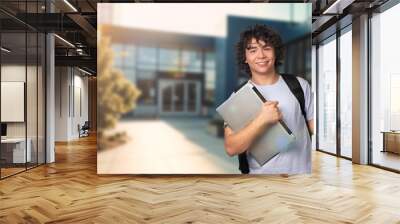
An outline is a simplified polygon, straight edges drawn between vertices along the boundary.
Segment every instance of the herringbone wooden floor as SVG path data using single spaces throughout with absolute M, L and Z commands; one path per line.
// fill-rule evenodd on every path
M 57 144 L 56 164 L 43 166 L 0 181 L 0 223 L 173 223 L 382 223 L 400 223 L 400 175 L 368 166 L 351 165 L 351 162 L 318 152 L 313 152 L 313 174 L 287 177 L 281 176 L 161 176 L 97 176 L 96 171 L 96 141 L 93 136 L 68 144 Z

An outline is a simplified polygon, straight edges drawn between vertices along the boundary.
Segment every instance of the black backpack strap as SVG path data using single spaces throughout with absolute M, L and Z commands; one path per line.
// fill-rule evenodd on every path
M 242 153 L 241 152 L 238 156 L 239 162 L 239 170 L 240 170 L 242 174 L 248 174 L 250 170 L 249 169 L 249 165 L 248 163 L 246 151 Z
M 305 107 L 305 101 L 304 92 L 300 84 L 300 83 L 295 75 L 283 74 L 281 74 L 282 77 L 297 100 L 299 102 L 303 117 L 304 117 L 305 123 L 310 136 L 311 138 L 311 132 L 309 129 L 307 120 L 306 116 Z
M 235 93 L 240 89 L 246 84 L 249 82 L 247 81 L 246 81 L 242 83 L 236 88 L 235 87 L 234 93 Z

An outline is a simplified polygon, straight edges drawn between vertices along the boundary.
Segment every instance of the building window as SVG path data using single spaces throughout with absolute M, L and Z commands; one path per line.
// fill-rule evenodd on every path
M 141 92 L 141 95 L 138 101 L 138 103 L 142 104 L 143 105 L 154 105 L 155 103 L 155 79 L 138 79 L 137 81 L 137 85 L 139 88 Z
M 156 101 L 155 95 L 156 91 L 155 92 L 156 84 L 156 71 L 150 70 L 137 70 L 136 83 L 137 86 L 140 90 L 142 94 L 138 100 L 138 103 L 144 105 L 155 105 Z
M 123 49 L 123 45 L 119 44 L 112 44 L 111 48 L 113 49 L 114 55 L 114 66 L 118 68 L 122 67 L 123 63 L 123 59 L 122 55 Z
M 216 70 L 215 53 L 213 52 L 207 52 L 205 58 L 205 88 L 206 92 L 205 94 L 207 102 L 211 104 L 214 102 L 215 92 Z
M 157 50 L 156 48 L 146 47 L 138 47 L 137 64 L 138 69 L 153 70 L 157 70 Z
M 352 157 L 352 38 L 351 25 L 348 31 L 341 35 L 340 40 L 340 133 L 341 137 L 340 143 L 341 143 L 340 147 L 341 155 L 350 158 Z
M 372 163 L 378 165 L 397 170 L 400 170 L 400 105 L 399 101 L 400 91 L 400 65 L 398 61 L 398 52 L 400 52 L 400 46 L 398 42 L 400 34 L 394 27 L 397 27 L 400 20 L 400 3 L 387 10 L 379 14 L 375 14 L 371 19 L 371 39 L 372 43 L 371 56 L 371 77 L 370 81 L 371 87 L 370 113 L 371 119 L 372 151 Z
M 202 71 L 202 52 L 196 51 L 187 50 L 183 50 L 182 53 L 182 71 L 186 72 L 201 73 Z
M 335 35 L 319 46 L 318 51 L 318 63 L 319 67 L 318 72 L 318 120 L 317 118 L 318 126 L 318 149 L 328 152 L 336 154 L 336 94 L 336 42 Z
M 166 49 L 163 48 L 159 49 L 159 70 L 162 71 L 172 71 L 172 72 L 181 70 L 180 69 L 179 61 L 180 63 L 179 55 L 179 51 L 176 49 Z
M 133 45 L 112 44 L 112 48 L 114 52 L 114 66 L 123 72 L 124 76 L 129 80 L 134 83 L 136 82 L 136 57 L 135 50 L 136 50 L 134 45 Z
M 127 67 L 132 68 L 136 66 L 136 58 L 135 51 L 136 49 L 134 45 L 128 45 L 125 47 L 124 54 L 124 67 Z

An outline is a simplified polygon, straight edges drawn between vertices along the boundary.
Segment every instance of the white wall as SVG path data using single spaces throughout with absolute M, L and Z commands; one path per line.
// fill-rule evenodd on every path
M 56 67 L 56 83 L 55 106 L 56 127 L 55 140 L 58 141 L 70 141 L 79 137 L 78 124 L 83 125 L 88 119 L 88 78 L 84 76 L 79 70 L 71 67 Z
M 85 77 L 81 76 L 82 73 L 81 73 L 77 70 L 74 70 L 74 80 L 73 84 L 74 88 L 73 96 L 71 96 L 74 100 L 74 102 L 70 104 L 75 106 L 71 109 L 72 113 L 72 121 L 71 119 L 72 124 L 71 126 L 72 128 L 70 133 L 72 136 L 72 138 L 77 138 L 79 137 L 78 128 L 78 124 L 83 125 L 85 121 L 88 121 L 88 79 L 85 75 Z M 79 72 L 77 76 L 76 72 Z
M 69 98 L 68 93 L 68 86 L 70 82 L 69 80 L 70 78 L 68 74 L 69 69 L 66 67 L 56 67 L 55 70 L 55 141 L 68 141 L 68 119 L 69 115 L 68 108 L 69 107 L 68 102 Z

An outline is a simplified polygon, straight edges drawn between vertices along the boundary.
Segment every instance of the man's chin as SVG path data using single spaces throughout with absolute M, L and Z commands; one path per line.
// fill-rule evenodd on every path
M 272 71 L 267 69 L 261 69 L 263 70 L 258 70 L 255 72 L 261 75 L 268 75 L 272 73 Z

